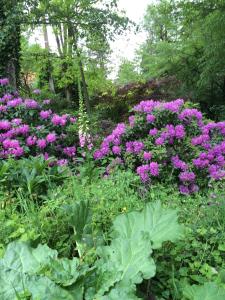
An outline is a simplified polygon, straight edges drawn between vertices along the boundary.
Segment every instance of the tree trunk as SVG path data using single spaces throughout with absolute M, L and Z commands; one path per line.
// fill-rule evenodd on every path
M 43 30 L 44 38 L 45 48 L 48 52 L 48 53 L 50 52 L 50 48 L 48 34 L 47 27 L 44 23 L 43 26 Z M 55 91 L 54 80 L 52 76 L 51 71 L 49 71 L 49 79 L 48 77 L 49 84 L 49 88 L 51 92 L 55 94 Z M 49 62 L 51 65 L 50 59 Z
M 90 116 L 91 112 L 90 102 L 89 95 L 86 81 L 85 76 L 83 65 L 80 53 L 78 48 L 76 36 L 75 32 L 76 28 L 74 31 L 73 25 L 69 24 L 71 25 L 68 28 L 68 37 L 71 38 L 72 38 L 74 49 L 78 59 L 78 64 L 80 72 L 81 79 L 82 85 L 83 94 L 85 102 L 86 110 L 87 108 L 87 112 Z

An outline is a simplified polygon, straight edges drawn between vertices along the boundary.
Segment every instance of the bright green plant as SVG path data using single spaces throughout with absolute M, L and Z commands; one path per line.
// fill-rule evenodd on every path
M 72 260 L 62 259 L 58 259 L 56 251 L 40 245 L 34 249 L 27 244 L 19 242 L 15 242 L 9 245 L 7 249 L 4 257 L 0 262 L 0 270 L 1 274 L 0 279 L 0 291 L 1 299 L 8 300 L 17 299 L 22 294 L 34 298 L 54 300 L 57 299 L 85 299 L 89 300 L 94 299 L 118 299 L 119 295 L 126 299 L 141 299 L 136 296 L 136 285 L 140 283 L 145 279 L 149 279 L 155 275 L 155 263 L 151 255 L 153 250 L 160 248 L 165 241 L 175 241 L 181 237 L 182 233 L 182 227 L 178 224 L 176 211 L 168 209 L 164 209 L 159 202 L 147 204 L 143 211 L 139 212 L 133 212 L 116 218 L 113 224 L 110 245 L 106 246 L 101 246 L 97 248 L 97 253 L 99 257 L 94 264 L 93 268 L 90 268 L 76 258 Z M 86 209 L 84 205 L 81 209 L 81 214 L 86 215 Z

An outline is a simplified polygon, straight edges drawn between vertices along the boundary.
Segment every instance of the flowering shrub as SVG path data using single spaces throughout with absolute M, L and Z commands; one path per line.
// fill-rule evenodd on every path
M 16 158 L 41 155 L 46 159 L 53 157 L 53 162 L 51 159 L 51 164 L 65 165 L 70 161 L 74 160 L 77 154 L 77 149 L 79 145 L 79 139 L 76 128 L 72 130 L 70 128 L 76 124 L 76 118 L 66 114 L 60 115 L 56 114 L 51 110 L 48 107 L 50 100 L 44 100 L 41 104 L 32 99 L 23 99 L 16 93 L 11 93 L 7 92 L 7 88 L 8 83 L 7 79 L 0 79 L 0 88 L 3 90 L 0 98 L 0 159 L 6 159 L 11 156 Z
M 143 101 L 132 109 L 132 114 L 129 118 L 129 125 L 122 123 L 117 125 L 113 132 L 103 140 L 100 149 L 94 152 L 94 159 L 108 162 L 114 159 L 127 168 L 133 169 L 140 177 L 143 183 L 150 184 L 156 180 L 165 181 L 170 180 L 178 183 L 180 192 L 184 194 L 190 194 L 198 191 L 200 187 L 207 185 L 210 179 L 219 180 L 225 177 L 225 122 L 213 123 L 215 122 L 208 122 L 204 119 L 202 114 L 198 109 L 188 107 L 189 103 L 184 103 L 183 99 L 179 99 L 169 102 L 160 102 L 151 100 Z M 110 164 L 106 169 L 110 171 Z

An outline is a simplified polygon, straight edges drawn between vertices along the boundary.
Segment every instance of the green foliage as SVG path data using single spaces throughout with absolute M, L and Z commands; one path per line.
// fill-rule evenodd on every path
M 223 300 L 225 297 L 225 288 L 219 287 L 217 284 L 213 283 L 206 283 L 202 286 L 195 286 L 187 287 L 184 292 L 184 295 L 187 299 L 192 300 L 202 300 L 200 299 L 208 300 L 212 300 L 210 299 L 217 300 Z
M 66 287 L 71 285 L 76 282 L 79 276 L 85 274 L 85 271 L 79 270 L 79 261 L 75 258 L 71 261 L 67 259 L 58 259 L 56 250 L 52 250 L 45 245 L 39 245 L 37 248 L 33 249 L 27 244 L 20 242 L 14 242 L 8 246 L 4 257 L 0 262 L 0 271 L 1 275 L 0 286 L 0 293 L 1 299 L 8 300 L 17 299 L 21 299 L 22 294 L 27 296 L 23 298 L 31 297 L 38 299 L 62 299 L 71 300 L 75 298 L 79 299 L 80 292 L 79 287 L 74 287 L 69 290 Z
M 149 5 L 145 16 L 144 25 L 148 33 L 148 37 L 147 41 L 142 47 L 140 51 L 141 65 L 145 78 L 173 75 L 181 81 L 180 90 L 177 94 L 185 96 L 195 101 L 199 98 L 199 101 L 204 103 L 203 107 L 210 113 L 210 106 L 215 105 L 223 105 L 222 100 L 224 97 L 224 43 L 225 9 L 223 1 L 217 1 L 213 0 L 200 2 L 198 1 L 173 1 L 165 0 L 157 3 Z
M 55 166 L 50 168 L 47 161 L 46 161 L 41 157 L 32 157 L 34 158 L 22 159 L 18 161 L 11 159 L 1 162 L 0 165 L 1 192 L 5 194 L 5 204 L 12 199 L 17 195 L 22 195 L 34 200 L 40 200 L 47 193 L 48 189 L 52 188 L 57 185 L 62 184 L 65 179 L 69 176 L 68 169 Z
M 123 85 L 139 81 L 140 80 L 140 76 L 136 69 L 135 63 L 128 60 L 123 60 L 121 64 L 120 65 L 119 70 L 117 76 L 116 83 L 120 85 Z
M 23 13 L 22 12 L 22 0 L 16 1 L 18 0 L 1 0 L 0 15 L 0 51 L 1 55 L 0 62 L 0 77 L 9 77 L 10 81 L 14 88 L 19 81 L 19 77 L 20 67 L 19 63 L 20 51 L 20 36 L 21 32 L 20 23 Z
M 149 279 L 155 275 L 155 263 L 151 257 L 152 249 L 160 247 L 163 242 L 169 240 L 173 241 L 180 237 L 180 232 L 181 228 L 177 221 L 177 217 L 175 212 L 161 207 L 160 203 L 147 204 L 142 212 L 135 212 L 116 218 L 112 228 L 112 240 L 110 246 L 101 246 L 96 250 L 100 258 L 95 262 L 94 268 L 91 269 L 76 258 L 72 260 L 64 259 L 58 259 L 58 251 L 52 250 L 45 245 L 40 245 L 36 248 L 31 248 L 27 243 L 17 242 L 10 243 L 7 248 L 3 259 L 0 260 L 1 271 L 0 282 L 0 291 L 2 299 L 6 300 L 11 299 L 16 299 L 23 293 L 33 298 L 50 299 L 82 299 L 104 299 L 117 299 L 120 294 L 131 299 L 138 299 L 135 295 L 136 285 L 140 283 L 145 279 Z M 90 271 L 95 273 L 95 278 L 85 291 L 85 285 L 89 282 L 89 273 Z M 124 232 L 118 231 L 118 226 L 124 228 Z M 81 215 L 87 209 L 83 205 Z M 131 228 L 132 221 L 135 225 L 134 229 Z M 126 232 L 126 238 L 123 236 Z

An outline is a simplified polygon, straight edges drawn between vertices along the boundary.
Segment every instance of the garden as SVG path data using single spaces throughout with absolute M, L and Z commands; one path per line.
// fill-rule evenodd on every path
M 175 19 L 168 20 L 168 11 L 182 14 L 181 25 L 187 28 L 187 22 L 204 12 L 210 29 L 212 19 L 219 22 L 224 6 L 211 6 L 206 3 L 199 6 L 197 1 L 190 6 L 184 1 L 171 2 L 166 0 L 154 5 L 149 3 L 145 19 L 156 35 L 169 34 L 162 40 L 154 38 L 151 44 L 148 39 L 142 49 L 142 67 L 147 55 L 146 48 L 154 45 L 156 52 L 149 55 L 151 67 L 146 63 L 142 73 L 134 70 L 128 61 L 122 63 L 116 81 L 111 81 L 100 63 L 104 58 L 97 60 L 93 53 L 106 54 L 109 49 L 107 36 L 127 29 L 135 24 L 124 16 L 119 15 L 116 1 L 109 1 L 104 10 L 88 0 L 66 1 L 20 1 L 12 8 L 13 1 L 5 1 L 0 16 L 0 28 L 5 30 L 0 33 L 0 51 L 3 56 L 0 60 L 0 279 L 0 300 L 7 300 L 225 300 L 225 125 L 224 104 L 218 90 L 214 93 L 203 93 L 199 83 L 193 86 L 177 72 L 177 79 L 170 68 L 161 74 L 162 53 L 171 46 L 168 39 L 175 29 Z M 48 48 L 41 49 L 40 45 L 29 45 L 28 38 L 21 34 L 32 29 L 40 21 L 46 38 L 47 26 L 51 25 L 59 47 L 58 56 Z M 182 34 L 188 35 L 193 52 L 188 53 L 202 72 L 199 82 L 204 74 L 211 83 L 215 80 L 205 73 L 204 57 L 194 54 L 194 38 L 188 30 Z M 12 25 L 16 19 L 19 25 L 14 41 L 4 39 L 10 36 Z M 198 21 L 193 26 L 202 39 L 206 28 Z M 149 75 L 157 54 L 161 61 L 155 64 L 158 74 Z M 35 48 L 42 59 L 31 62 L 31 53 Z M 168 31 L 158 32 L 156 19 L 166 26 Z M 74 16 L 68 8 L 73 8 L 79 17 L 77 26 L 74 22 Z M 208 63 L 207 68 L 216 72 L 218 85 L 220 81 L 216 67 Z M 98 16 L 102 17 L 103 27 L 99 28 Z M 95 64 L 99 66 L 97 72 L 92 74 Z M 208 98 L 209 94 L 214 98 L 214 106 Z M 100 34 L 92 37 L 94 28 Z M 205 87 L 212 86 L 203 79 Z M 4 54 L 7 45 L 10 55 Z M 200 42 L 199 49 L 206 49 Z M 20 50 L 16 49 L 16 37 Z M 59 28 L 56 19 L 61 21 Z

